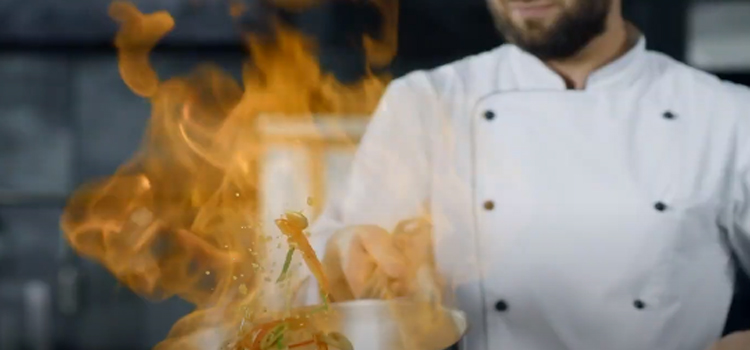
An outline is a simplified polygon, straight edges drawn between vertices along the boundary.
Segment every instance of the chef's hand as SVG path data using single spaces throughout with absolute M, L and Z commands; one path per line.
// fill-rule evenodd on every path
M 750 349 L 750 331 L 746 331 L 742 332 L 737 332 L 726 336 L 719 341 L 712 345 L 712 347 L 708 350 L 741 350 Z
M 378 226 L 354 226 L 337 231 L 328 242 L 323 262 L 325 271 L 331 281 L 333 298 L 337 301 L 373 297 L 374 288 L 380 288 L 383 293 L 387 288 L 396 293 L 401 293 L 404 288 L 407 263 L 406 258 L 397 246 L 393 235 Z
M 329 240 L 323 264 L 333 289 L 332 293 L 335 300 L 340 301 L 361 298 L 383 298 L 403 296 L 415 292 L 415 288 L 424 284 L 418 282 L 424 280 L 424 272 L 433 271 L 431 225 L 423 218 L 401 221 L 391 234 L 378 226 L 354 226 L 339 231 Z

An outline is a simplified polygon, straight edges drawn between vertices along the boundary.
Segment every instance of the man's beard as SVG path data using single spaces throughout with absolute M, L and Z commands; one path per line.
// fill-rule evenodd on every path
M 521 28 L 516 25 L 504 14 L 495 13 L 497 25 L 506 39 L 529 53 L 543 60 L 563 59 L 576 55 L 590 42 L 605 31 L 607 18 L 611 5 L 611 0 L 579 0 L 573 8 L 566 10 L 550 25 L 545 28 L 545 24 L 537 23 L 527 23 L 525 28 Z

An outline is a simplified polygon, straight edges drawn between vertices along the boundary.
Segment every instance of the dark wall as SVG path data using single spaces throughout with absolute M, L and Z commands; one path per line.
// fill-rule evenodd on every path
M 489 50 L 503 43 L 486 8 L 486 0 L 434 1 L 418 0 L 402 1 L 399 58 L 395 70 L 400 74 L 414 69 L 438 66 L 469 55 Z M 624 16 L 635 24 L 644 32 L 650 49 L 663 52 L 679 60 L 683 60 L 685 51 L 686 13 L 690 1 L 676 0 L 623 0 L 623 8 Z

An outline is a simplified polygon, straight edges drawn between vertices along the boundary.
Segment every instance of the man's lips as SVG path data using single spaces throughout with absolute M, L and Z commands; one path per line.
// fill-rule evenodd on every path
M 547 14 L 557 6 L 554 2 L 546 1 L 510 1 L 509 6 L 511 12 L 522 17 L 539 17 L 543 16 Z

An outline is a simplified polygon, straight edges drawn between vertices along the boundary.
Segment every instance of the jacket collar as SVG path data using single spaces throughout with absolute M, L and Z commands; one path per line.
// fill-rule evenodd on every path
M 615 60 L 593 72 L 587 79 L 586 90 L 608 89 L 629 86 L 642 75 L 645 66 L 646 44 L 645 37 L 640 36 L 635 45 L 626 53 Z M 510 61 L 512 74 L 519 90 L 567 90 L 566 84 L 562 78 L 539 59 L 514 45 L 510 45 Z

